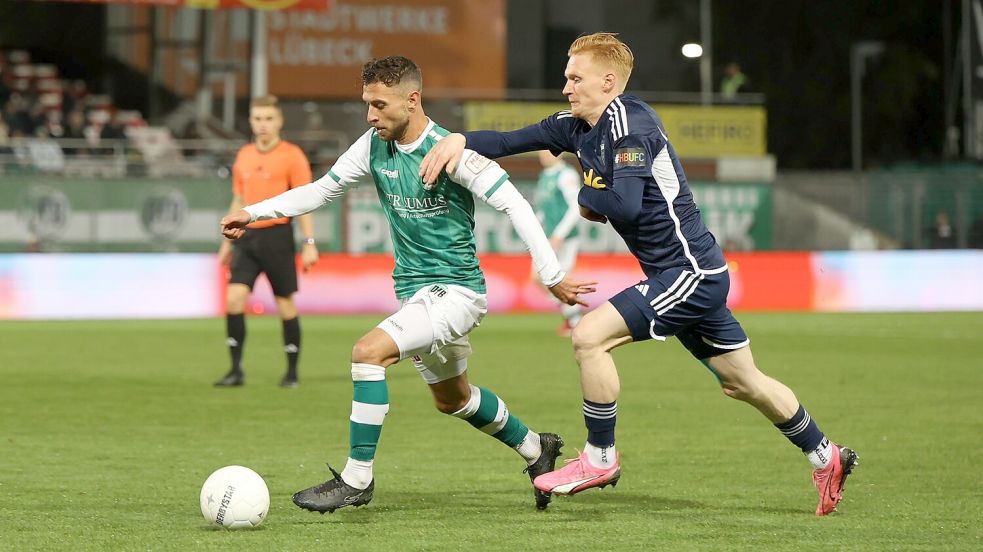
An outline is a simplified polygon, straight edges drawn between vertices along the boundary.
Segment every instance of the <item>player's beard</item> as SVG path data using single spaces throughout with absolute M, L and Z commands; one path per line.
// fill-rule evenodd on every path
M 403 139 L 406 133 L 409 122 L 409 117 L 388 129 L 388 137 L 383 137 L 383 141 L 399 141 Z

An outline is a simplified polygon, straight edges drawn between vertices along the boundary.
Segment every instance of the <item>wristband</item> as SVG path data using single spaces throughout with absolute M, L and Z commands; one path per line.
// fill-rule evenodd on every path
M 315 240 L 313 237 L 309 237 L 304 239 L 303 243 L 307 245 L 315 245 Z

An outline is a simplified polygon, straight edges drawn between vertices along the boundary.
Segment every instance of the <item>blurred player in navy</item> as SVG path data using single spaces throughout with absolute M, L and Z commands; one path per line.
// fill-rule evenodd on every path
M 726 306 L 729 278 L 723 253 L 701 219 L 681 165 L 659 117 L 645 102 L 623 93 L 635 61 L 629 48 L 612 33 L 598 33 L 580 37 L 570 46 L 564 91 L 571 110 L 558 112 L 538 123 L 512 132 L 479 131 L 448 136 L 429 152 L 420 167 L 424 183 L 433 182 L 442 170 L 452 173 L 465 147 L 492 158 L 540 149 L 577 154 L 584 172 L 578 200 L 583 218 L 612 225 L 638 260 L 647 279 L 622 291 L 584 317 L 571 334 L 576 359 L 580 368 L 584 414 L 588 435 L 584 452 L 561 469 L 537 477 L 533 484 L 543 491 L 570 495 L 591 488 L 616 484 L 620 476 L 620 459 L 615 447 L 615 426 L 620 380 L 610 351 L 629 342 L 675 337 L 716 376 L 725 394 L 753 405 L 807 456 L 814 468 L 813 480 L 820 496 L 816 515 L 830 514 L 841 499 L 844 481 L 857 464 L 856 452 L 829 441 L 787 386 L 757 370 L 745 332 Z

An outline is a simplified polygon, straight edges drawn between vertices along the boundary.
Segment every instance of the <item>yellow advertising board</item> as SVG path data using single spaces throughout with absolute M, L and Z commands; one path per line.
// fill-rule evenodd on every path
M 710 158 L 730 155 L 745 156 L 761 156 L 767 154 L 767 114 L 764 106 L 713 106 L 652 104 L 653 108 L 661 118 L 674 148 L 680 156 L 690 158 Z M 535 123 L 555 112 L 569 108 L 569 104 L 556 102 L 468 102 L 465 106 L 465 125 L 468 130 L 512 130 Z

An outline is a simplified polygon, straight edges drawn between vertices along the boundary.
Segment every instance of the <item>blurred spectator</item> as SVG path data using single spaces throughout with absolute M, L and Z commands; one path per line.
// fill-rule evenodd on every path
M 7 126 L 4 120 L 0 117 L 0 155 L 8 155 L 14 153 L 10 146 L 10 142 L 9 131 Z
M 84 112 L 80 110 L 73 110 L 67 114 L 64 135 L 65 138 L 83 139 L 86 138 L 85 129 L 87 125 Z
M 27 101 L 20 93 L 13 93 L 10 98 L 4 106 L 2 117 L 8 128 L 11 137 L 33 136 L 35 127 L 29 109 Z
M 87 124 L 84 113 L 79 108 L 68 113 L 64 127 L 63 138 L 80 141 L 87 139 L 86 130 Z M 65 154 L 72 155 L 90 152 L 87 147 L 74 145 L 64 148 Z
M 78 79 L 66 84 L 63 99 L 63 109 L 67 112 L 84 109 L 84 105 L 85 99 L 88 94 L 87 87 L 84 80 Z
M 956 248 L 956 240 L 954 227 L 952 225 L 948 213 L 944 211 L 941 211 L 936 214 L 934 225 L 928 229 L 928 239 L 931 249 L 951 249 Z
M 49 117 L 44 105 L 35 99 L 31 105 L 27 113 L 30 130 L 27 134 L 33 137 L 44 137 L 48 136 Z
M 108 122 L 103 126 L 100 132 L 100 140 L 121 140 L 126 139 L 125 126 L 121 120 L 120 111 L 115 111 Z
M 970 229 L 969 234 L 968 244 L 970 248 L 979 249 L 983 249 L 983 213 L 973 223 Z
M 0 106 L 5 105 L 9 98 L 12 92 L 10 87 L 7 82 L 9 73 L 7 70 L 6 72 L 1 59 L 0 62 Z
M 730 62 L 725 66 L 724 75 L 720 85 L 720 92 L 724 99 L 731 101 L 735 100 L 738 94 L 749 92 L 749 81 L 745 74 L 743 73 L 739 64 L 735 62 Z

